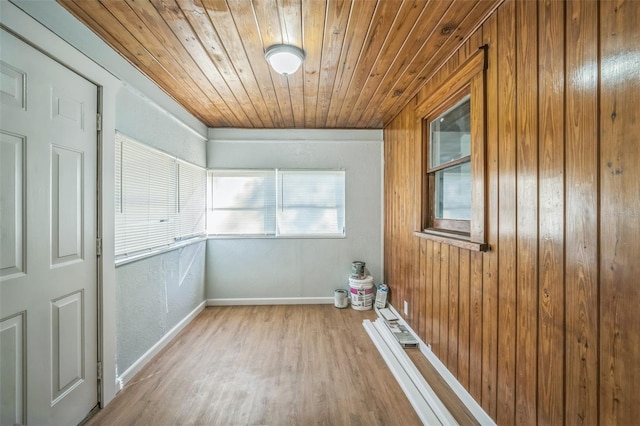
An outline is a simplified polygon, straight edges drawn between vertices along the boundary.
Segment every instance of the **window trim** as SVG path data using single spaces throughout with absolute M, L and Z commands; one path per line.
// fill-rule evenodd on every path
M 486 183 L 486 88 L 487 48 L 485 44 L 464 63 L 455 70 L 443 84 L 415 108 L 416 115 L 419 119 L 422 132 L 422 161 L 419 170 L 421 175 L 418 198 L 422 200 L 422 210 L 417 219 L 415 236 L 426 238 L 473 250 L 484 251 L 489 249 L 486 239 Z M 436 168 L 428 169 L 429 131 L 429 119 L 442 114 L 458 102 L 467 93 L 471 95 L 471 147 L 470 160 L 472 173 L 471 190 L 471 216 L 468 233 L 460 230 L 457 223 L 445 223 L 453 226 L 453 230 L 440 229 L 433 224 L 433 192 L 435 182 L 429 182 L 428 177 Z M 451 167 L 453 164 L 446 164 L 444 168 Z M 460 159 L 460 163 L 467 161 Z

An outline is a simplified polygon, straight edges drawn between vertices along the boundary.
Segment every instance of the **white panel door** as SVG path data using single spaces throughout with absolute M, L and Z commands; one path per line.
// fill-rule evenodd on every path
M 97 200 L 97 87 L 65 67 L 1 29 L 0 40 L 0 356 L 0 424 L 76 425 L 97 405 L 97 271 L 96 234 Z

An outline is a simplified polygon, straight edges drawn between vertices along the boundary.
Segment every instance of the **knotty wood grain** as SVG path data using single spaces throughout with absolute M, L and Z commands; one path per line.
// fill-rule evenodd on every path
M 459 306 L 460 264 L 459 255 L 460 249 L 456 247 L 450 246 L 449 248 L 448 281 L 449 285 L 448 292 L 448 328 L 447 333 L 448 337 L 447 364 L 448 368 L 454 376 L 458 377 L 458 356 L 459 334 Z
M 471 322 L 470 321 L 470 279 L 471 275 L 470 266 L 470 260 L 471 252 L 460 248 L 459 253 L 459 262 L 456 264 L 452 263 L 451 266 L 455 265 L 459 267 L 459 282 L 458 307 L 458 328 L 456 338 L 450 341 L 450 347 L 456 344 L 457 358 L 457 380 L 467 389 L 469 389 L 470 339 Z
M 498 315 L 498 353 L 497 390 L 497 424 L 511 424 L 515 422 L 516 360 L 516 325 L 517 307 L 516 303 L 517 279 L 517 218 L 516 214 L 517 198 L 516 97 L 516 1 L 507 1 L 498 11 L 498 132 L 500 156 L 499 161 L 499 195 L 498 208 L 499 214 L 498 235 L 499 277 L 498 298 L 499 302 Z
M 598 56 L 598 4 L 584 1 L 567 1 L 566 8 L 566 21 L 574 23 L 566 29 L 567 45 L 572 47 L 566 50 L 566 108 L 564 116 L 566 137 L 566 216 L 571 219 L 566 221 L 565 264 L 566 332 L 564 337 L 566 373 L 564 387 L 566 397 L 564 411 L 567 424 L 599 424 L 598 405 L 599 392 L 598 379 L 599 324 L 598 288 L 598 173 L 598 92 L 597 81 L 599 73 Z
M 564 376 L 564 346 L 563 341 L 565 300 L 564 295 L 564 221 L 560 220 L 564 213 L 564 201 L 566 196 L 564 188 L 564 157 L 565 152 L 564 135 L 564 84 L 565 51 L 564 28 L 564 4 L 557 2 L 538 3 L 538 74 L 539 160 L 539 248 L 538 263 L 539 267 L 538 304 L 537 387 L 538 397 L 537 422 L 543 424 L 564 424 L 564 402 L 563 381 L 557 378 Z
M 640 303 L 640 245 L 638 241 L 640 232 L 640 124 L 638 97 L 640 90 L 640 62 L 638 53 L 640 2 L 600 2 L 600 165 L 600 316 L 600 423 L 605 424 L 634 424 L 640 417 L 640 406 L 638 398 L 638 385 L 640 381 L 640 316 L 637 311 Z
M 516 133 L 517 177 L 516 188 L 517 228 L 516 329 L 516 362 L 515 423 L 524 425 L 537 423 L 536 411 L 537 399 L 537 372 L 538 268 L 538 207 L 539 203 L 538 194 L 538 79 L 537 16 L 538 2 L 517 2 L 516 7 L 516 94 Z

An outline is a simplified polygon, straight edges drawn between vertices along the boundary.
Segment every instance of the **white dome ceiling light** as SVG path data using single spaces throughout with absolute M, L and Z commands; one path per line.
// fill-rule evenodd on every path
M 265 58 L 276 72 L 285 76 L 292 74 L 297 71 L 303 61 L 305 56 L 303 51 L 299 48 L 292 45 L 279 44 L 277 45 L 273 45 L 266 49 L 265 54 Z

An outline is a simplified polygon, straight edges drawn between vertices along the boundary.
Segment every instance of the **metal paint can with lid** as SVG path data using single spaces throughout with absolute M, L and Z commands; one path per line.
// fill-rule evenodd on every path
M 346 308 L 348 305 L 348 291 L 344 289 L 336 289 L 334 292 L 334 306 L 341 309 Z

